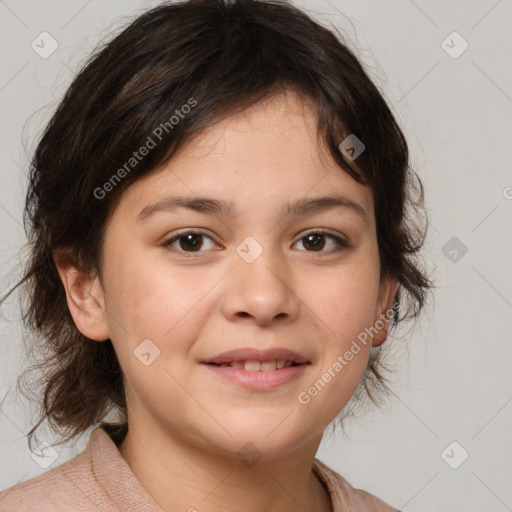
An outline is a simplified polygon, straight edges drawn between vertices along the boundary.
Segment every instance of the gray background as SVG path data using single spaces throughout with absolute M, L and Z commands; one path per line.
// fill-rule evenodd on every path
M 362 487 L 406 512 L 429 511 L 501 512 L 512 509 L 512 375 L 510 334 L 512 323 L 511 226 L 512 194 L 511 151 L 512 69 L 511 0 L 464 0 L 316 1 L 294 1 L 323 23 L 332 23 L 344 33 L 389 102 L 409 141 L 412 162 L 424 183 L 431 227 L 425 249 L 425 260 L 438 284 L 425 314 L 405 341 L 393 341 L 394 393 L 386 407 L 370 410 L 367 415 L 349 424 L 346 434 L 324 439 L 317 456 L 348 479 L 355 487 Z M 17 252 L 25 240 L 21 219 L 26 182 L 27 160 L 39 134 L 76 70 L 100 38 L 106 37 L 128 17 L 158 3 L 138 0 L 22 1 L 0 0 L 0 79 L 1 129 L 0 245 L 1 285 L 4 289 L 10 282 L 6 274 L 17 261 Z M 14 392 L 14 383 L 24 361 L 20 316 L 13 298 L 2 311 L 0 322 L 0 399 L 7 394 L 0 416 L 0 490 L 46 471 L 33 461 L 24 436 L 30 425 L 29 404 Z M 56 51 L 44 60 L 30 46 L 46 30 L 59 43 Z M 470 44 L 467 50 L 455 59 L 444 50 L 443 41 L 455 30 Z M 58 457 L 49 470 L 82 450 L 87 439 L 58 448 Z M 447 39 L 452 55 L 462 48 L 460 39 Z M 470 457 L 456 469 L 449 466 L 459 464 L 465 449 Z M 455 440 L 459 445 L 445 450 Z M 462 255 L 462 243 L 468 251 Z

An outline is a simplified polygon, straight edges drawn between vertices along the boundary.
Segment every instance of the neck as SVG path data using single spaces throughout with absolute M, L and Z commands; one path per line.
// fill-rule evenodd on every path
M 256 462 L 207 451 L 155 426 L 141 428 L 137 422 L 130 422 L 129 431 L 118 449 L 134 474 L 156 503 L 166 512 L 177 510 L 198 511 L 208 508 L 211 512 L 234 512 L 240 510 L 241 503 L 245 512 L 281 512 L 285 510 L 297 510 L 303 512 L 332 512 L 332 506 L 328 492 L 312 471 L 314 457 L 321 439 L 321 435 L 294 452 L 283 457 L 270 460 L 261 459 Z

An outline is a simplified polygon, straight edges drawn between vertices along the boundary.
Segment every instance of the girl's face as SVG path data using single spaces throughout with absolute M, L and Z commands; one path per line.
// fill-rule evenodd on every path
M 395 282 L 379 279 L 379 261 L 372 190 L 357 183 L 319 148 L 316 137 L 316 114 L 294 94 L 281 95 L 217 124 L 186 145 L 164 169 L 138 180 L 124 193 L 106 229 L 102 285 L 93 281 L 101 309 L 103 331 L 93 339 L 111 338 L 125 376 L 129 421 L 136 422 L 145 432 L 182 439 L 209 451 L 234 456 L 250 441 L 265 458 L 281 457 L 318 438 L 352 396 L 366 368 L 372 342 L 379 345 L 386 337 L 379 334 L 362 344 L 357 337 L 377 322 L 391 305 Z M 240 370 L 215 369 L 203 362 L 229 351 L 245 348 L 260 350 L 279 348 L 290 350 L 309 362 L 280 383 L 258 387 L 255 374 Z M 309 201 L 325 196 L 340 198 L 338 206 L 324 207 Z M 224 377 L 228 371 L 249 375 L 246 385 Z M 203 198 L 230 206 L 221 210 L 200 202 Z M 182 206 L 172 206 L 171 198 L 182 200 Z

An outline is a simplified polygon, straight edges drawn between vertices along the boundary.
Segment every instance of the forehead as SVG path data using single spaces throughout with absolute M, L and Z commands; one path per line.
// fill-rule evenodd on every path
M 141 178 L 125 191 L 119 207 L 135 221 L 141 211 L 151 203 L 171 196 L 208 197 L 231 203 L 231 212 L 239 215 L 244 211 L 267 209 L 281 215 L 293 203 L 313 197 L 332 195 L 343 195 L 347 200 L 360 205 L 369 217 L 373 217 L 373 198 L 371 189 L 358 183 L 335 162 L 317 135 L 317 118 L 315 106 L 292 92 L 275 96 L 244 111 L 223 119 L 192 138 L 177 152 L 165 166 L 148 176 Z

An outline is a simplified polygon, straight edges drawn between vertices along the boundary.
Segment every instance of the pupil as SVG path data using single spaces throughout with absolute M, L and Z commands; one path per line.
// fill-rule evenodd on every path
M 188 234 L 183 236 L 180 238 L 180 244 L 182 249 L 186 248 L 185 246 L 184 248 L 182 241 L 185 240 L 185 244 L 189 244 L 188 248 L 192 247 L 195 248 L 200 248 L 202 244 L 199 244 L 199 238 L 203 235 L 192 234 Z
M 324 247 L 325 243 L 321 243 L 317 241 L 319 237 L 323 237 L 323 235 L 319 234 L 313 234 L 305 237 L 307 241 L 307 244 L 311 244 L 315 251 L 316 250 L 320 250 Z M 311 243 L 311 239 L 317 240 Z

